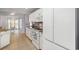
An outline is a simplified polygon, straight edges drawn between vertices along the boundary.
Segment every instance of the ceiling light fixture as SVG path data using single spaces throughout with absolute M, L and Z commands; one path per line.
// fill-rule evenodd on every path
M 29 8 L 24 8 L 27 9 Z
M 15 13 L 10 13 L 10 15 L 15 15 Z

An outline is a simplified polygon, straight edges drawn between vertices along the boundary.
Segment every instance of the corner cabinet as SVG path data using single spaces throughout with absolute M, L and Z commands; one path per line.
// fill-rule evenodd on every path
M 59 50 L 67 48 L 65 49 L 72 49 L 70 50 L 75 49 L 75 8 L 44 8 L 43 11 L 43 44 L 42 42 L 43 46 L 43 49 L 54 49 L 55 46 L 55 49 L 59 49 Z

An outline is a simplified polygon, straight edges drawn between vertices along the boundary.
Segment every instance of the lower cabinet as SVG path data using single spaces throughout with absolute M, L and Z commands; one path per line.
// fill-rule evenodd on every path
M 37 30 L 30 28 L 26 28 L 26 36 L 29 36 L 27 37 L 31 39 L 34 46 L 38 49 L 40 49 L 40 39 L 42 35 L 42 33 Z
M 65 50 L 65 49 L 52 43 L 47 40 L 44 39 L 43 42 L 42 50 Z
M 31 35 L 31 29 L 30 28 L 26 28 L 26 36 L 30 37 L 28 38 L 32 40 Z
M 32 40 L 33 45 L 38 49 L 40 49 L 39 44 L 38 44 L 34 41 Z
M 10 45 L 10 32 L 8 31 L 4 31 L 6 32 L 1 32 L 0 35 L 0 48 L 2 48 L 8 45 L 9 43 Z

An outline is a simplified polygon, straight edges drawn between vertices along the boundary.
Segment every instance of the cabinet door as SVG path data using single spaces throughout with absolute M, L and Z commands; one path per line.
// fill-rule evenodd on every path
M 29 16 L 30 21 L 32 22 L 36 22 L 37 20 L 37 22 L 42 21 L 42 9 L 39 9 L 37 10 L 31 14 Z
M 37 21 L 42 21 L 42 15 L 43 17 L 42 13 L 42 9 L 40 9 L 36 11 L 37 16 L 36 17 Z
M 75 49 L 75 8 L 55 8 L 54 11 L 54 39 L 56 43 L 60 44 L 60 45 L 65 47 L 69 49 Z
M 43 11 L 43 36 L 48 39 L 48 40 L 53 41 L 53 8 L 44 8 Z
M 35 14 L 33 13 L 29 15 L 29 20 L 30 22 L 34 21 L 35 17 Z

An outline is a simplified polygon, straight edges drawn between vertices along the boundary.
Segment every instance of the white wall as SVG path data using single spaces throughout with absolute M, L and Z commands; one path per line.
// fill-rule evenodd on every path
M 7 16 L 0 16 L 0 26 L 7 29 L 7 24 L 8 26 L 7 21 Z
M 2 22 L 1 17 L 0 15 L 0 28 L 2 26 Z

